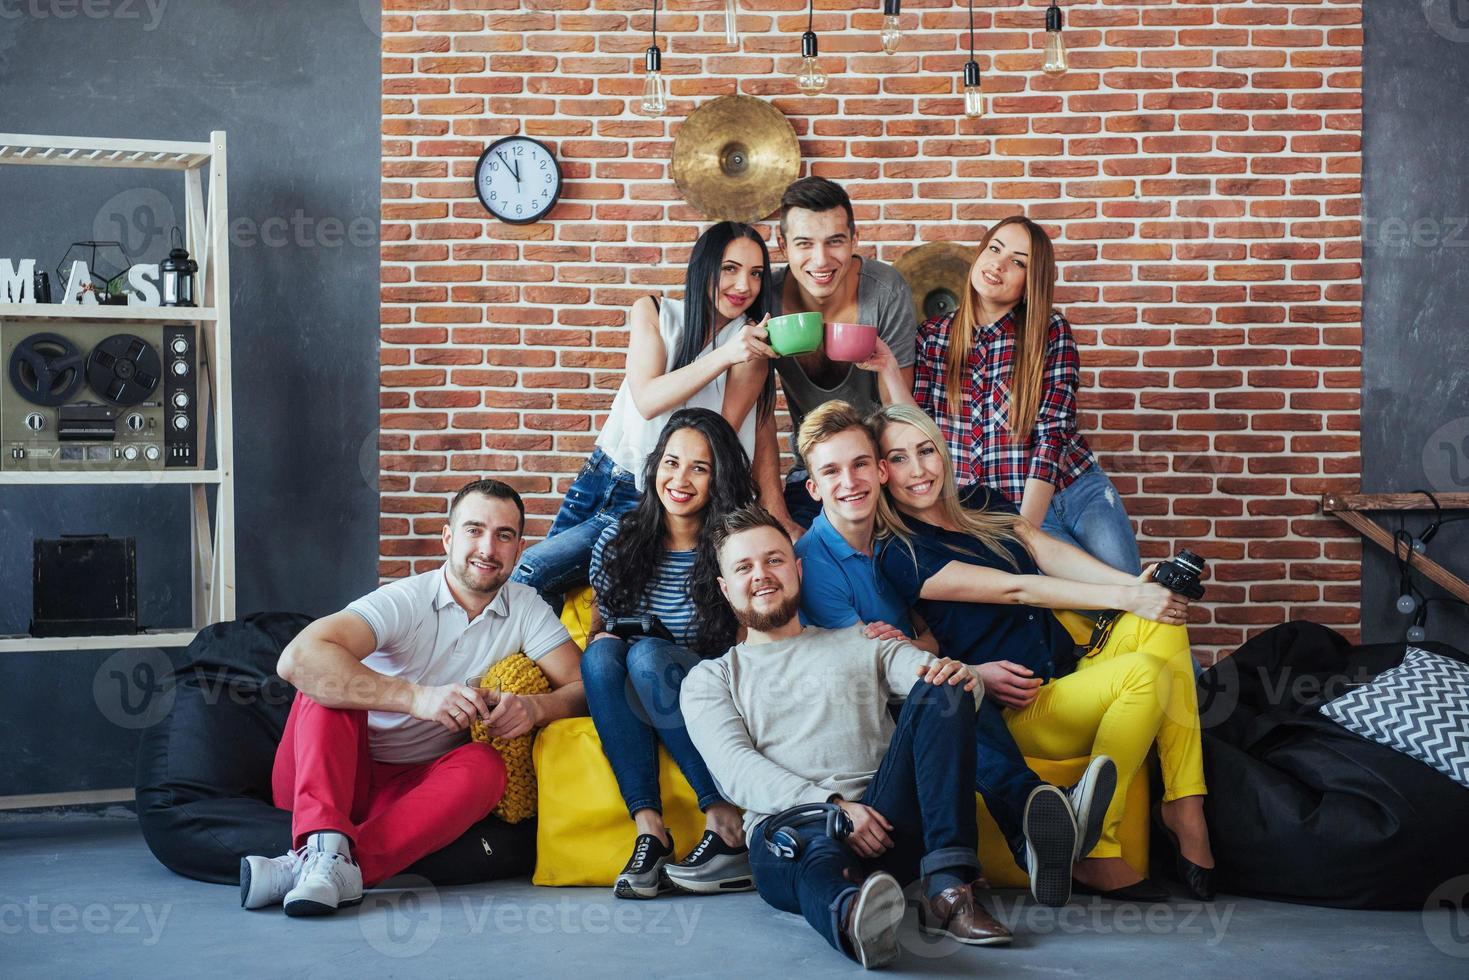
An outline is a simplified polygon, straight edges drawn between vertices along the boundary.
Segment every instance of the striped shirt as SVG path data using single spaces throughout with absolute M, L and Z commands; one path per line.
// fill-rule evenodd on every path
M 617 611 L 621 615 L 655 614 L 680 644 L 691 648 L 697 633 L 693 603 L 689 592 L 697 551 L 676 551 L 664 550 L 654 572 L 641 609 Z M 589 579 L 596 593 L 598 609 L 604 620 L 613 618 L 602 599 L 610 591 L 602 569 L 604 549 L 617 533 L 620 523 L 613 523 L 600 536 L 594 546 L 590 562 Z

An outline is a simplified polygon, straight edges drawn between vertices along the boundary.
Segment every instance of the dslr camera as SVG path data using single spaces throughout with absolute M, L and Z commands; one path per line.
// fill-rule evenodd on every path
M 1153 572 L 1152 579 L 1174 593 L 1192 600 L 1200 600 L 1206 592 L 1199 581 L 1206 567 L 1204 560 L 1191 551 L 1184 549 L 1174 559 L 1159 563 Z

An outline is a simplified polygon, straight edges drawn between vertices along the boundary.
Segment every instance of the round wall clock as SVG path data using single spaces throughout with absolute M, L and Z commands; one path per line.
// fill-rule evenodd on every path
M 497 140 L 485 149 L 477 162 L 475 174 L 476 192 L 483 205 L 493 215 L 506 223 L 523 224 L 534 222 L 549 212 L 559 198 L 562 182 L 559 164 L 549 147 L 532 138 L 523 136 L 511 136 Z

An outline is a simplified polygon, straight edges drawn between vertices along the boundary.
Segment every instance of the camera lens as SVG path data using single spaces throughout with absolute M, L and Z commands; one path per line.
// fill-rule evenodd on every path
M 1185 549 L 1179 552 L 1174 561 L 1190 572 L 1195 576 L 1200 576 L 1204 570 L 1205 562 L 1201 557 L 1189 550 Z

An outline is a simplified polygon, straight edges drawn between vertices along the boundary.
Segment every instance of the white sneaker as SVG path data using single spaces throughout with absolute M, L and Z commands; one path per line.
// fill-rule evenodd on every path
M 299 872 L 304 863 L 304 846 L 279 857 L 247 856 L 240 860 L 240 907 L 247 909 L 257 909 L 281 903 L 289 890 L 295 886 Z
M 284 912 L 290 916 L 309 916 L 330 914 L 343 907 L 359 904 L 364 899 L 361 869 L 350 856 L 333 850 L 307 848 L 304 855 L 304 864 L 298 875 L 296 883 L 284 897 Z

